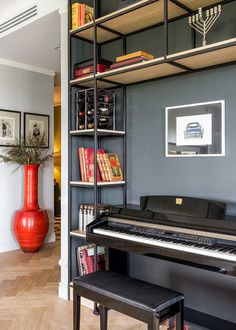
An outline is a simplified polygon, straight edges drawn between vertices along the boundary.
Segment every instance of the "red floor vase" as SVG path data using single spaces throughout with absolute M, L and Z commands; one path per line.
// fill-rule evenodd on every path
M 39 208 L 38 201 L 38 173 L 39 165 L 24 165 L 24 205 L 23 209 L 16 211 L 13 221 L 13 231 L 16 238 L 19 244 L 24 252 L 37 252 L 42 246 L 48 231 L 49 226 L 49 222 L 47 212 Z

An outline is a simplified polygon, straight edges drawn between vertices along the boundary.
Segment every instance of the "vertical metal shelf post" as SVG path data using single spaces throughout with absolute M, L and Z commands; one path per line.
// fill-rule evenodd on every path
M 95 20 L 96 19 L 97 7 L 97 1 L 93 0 L 94 15 L 93 20 L 93 63 L 94 67 L 93 80 L 93 84 L 94 106 L 94 216 L 97 217 L 97 205 L 98 201 L 97 180 L 97 155 L 98 143 L 97 124 L 98 120 L 97 119 L 97 81 L 96 77 L 97 71 L 98 54 L 97 49 L 97 28 Z M 94 271 L 97 271 L 97 245 L 95 245 L 94 250 Z M 94 309 L 93 313 L 96 315 L 99 315 L 99 312 L 98 307 L 96 301 L 94 304 Z
M 68 101 L 68 158 L 69 162 L 68 167 L 69 165 L 68 172 L 68 225 L 68 231 L 70 234 L 71 226 L 71 206 L 72 194 L 71 187 L 69 183 L 71 181 L 72 169 L 71 154 L 72 138 L 69 133 L 70 132 L 71 124 L 71 120 L 72 96 L 71 98 L 72 92 L 72 88 L 70 84 L 68 83 L 68 96 L 69 94 Z M 72 0 L 68 1 L 68 82 L 69 82 L 71 78 L 71 40 L 70 36 L 69 29 L 72 25 L 71 8 L 71 1 Z M 68 237 L 68 274 L 69 282 L 72 276 L 71 257 L 71 238 L 69 234 Z M 70 286 L 68 286 L 68 296 L 70 296 Z
M 123 86 L 125 87 L 122 87 L 123 91 L 123 105 L 122 103 L 123 109 L 123 123 L 124 127 L 123 127 L 125 134 L 123 138 L 123 165 L 124 177 L 125 183 L 123 189 L 123 204 L 126 205 L 127 203 L 127 87 Z M 125 55 L 127 52 L 127 38 L 124 34 L 122 41 L 123 41 L 123 54 Z
M 169 49 L 168 48 L 168 6 L 169 0 L 164 0 L 164 43 L 165 51 L 164 55 L 165 59 L 167 58 Z

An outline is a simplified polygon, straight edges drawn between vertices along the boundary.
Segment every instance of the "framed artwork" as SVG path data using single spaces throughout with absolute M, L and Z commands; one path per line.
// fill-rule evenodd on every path
M 15 111 L 5 110 L 1 110 L 0 108 L 0 146 L 11 146 L 16 145 L 20 142 L 21 136 L 21 112 Z
M 28 136 L 35 138 L 36 138 L 42 135 L 43 133 L 45 136 L 45 148 L 49 148 L 49 116 L 47 115 L 42 115 L 31 113 L 24 113 L 24 137 L 25 141 Z
M 167 107 L 165 111 L 166 125 L 166 130 L 165 157 L 185 157 L 208 156 L 225 156 L 225 103 L 224 99 L 219 101 L 208 102 L 184 105 L 171 107 Z

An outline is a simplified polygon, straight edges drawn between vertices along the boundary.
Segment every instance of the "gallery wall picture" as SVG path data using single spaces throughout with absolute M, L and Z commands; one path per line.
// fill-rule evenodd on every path
M 45 138 L 45 148 L 49 148 L 49 116 L 47 115 L 38 114 L 30 113 L 24 113 L 24 139 L 27 140 L 27 137 L 36 138 L 41 137 L 43 134 Z
M 21 112 L 15 111 L 5 110 L 1 110 L 0 108 L 0 146 L 11 146 L 16 145 L 20 142 L 21 128 Z
M 219 101 L 206 102 L 170 107 L 166 107 L 166 151 L 165 153 L 166 157 L 178 157 L 183 156 L 187 157 L 202 156 L 225 156 L 225 103 L 224 99 Z

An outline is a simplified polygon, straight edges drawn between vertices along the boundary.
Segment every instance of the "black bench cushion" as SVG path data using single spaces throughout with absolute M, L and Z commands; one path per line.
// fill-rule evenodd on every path
M 202 199 L 189 197 L 173 196 L 142 196 L 140 199 L 140 206 L 141 210 L 146 210 L 160 213 L 169 214 L 173 214 L 185 216 L 193 216 L 198 218 L 219 219 L 223 219 L 226 211 L 226 204 L 220 202 Z
M 78 286 L 101 294 L 107 297 L 112 298 L 121 303 L 139 308 L 146 311 L 159 312 L 179 301 L 184 299 L 183 295 L 175 291 L 162 287 L 139 280 L 117 273 L 106 271 L 100 271 L 75 278 L 73 282 L 74 286 Z

